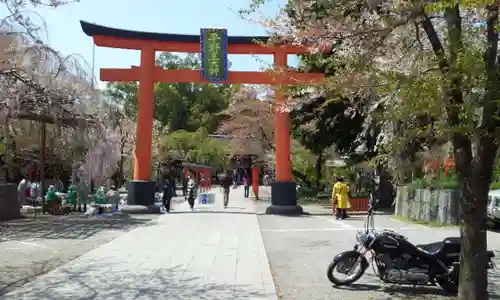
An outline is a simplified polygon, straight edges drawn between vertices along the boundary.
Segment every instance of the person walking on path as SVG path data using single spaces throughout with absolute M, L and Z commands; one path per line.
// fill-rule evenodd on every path
M 169 179 L 166 177 L 164 178 L 163 188 L 163 192 L 162 201 L 166 211 L 169 212 L 170 212 L 171 208 L 171 200 L 173 196 L 173 194 L 171 184 Z
M 249 180 L 247 175 L 245 175 L 243 179 L 244 191 L 244 197 L 247 198 L 249 197 L 249 191 L 250 187 Z
M 190 176 L 188 177 L 187 186 L 187 196 L 189 205 L 192 211 L 193 209 L 194 211 L 194 204 L 197 194 L 196 187 L 196 183 L 192 177 Z
M 28 189 L 28 181 L 23 177 L 18 186 L 18 198 L 20 206 L 21 207 L 26 204 L 26 196 L 27 198 L 26 192 Z
M 232 180 L 231 176 L 229 176 L 228 172 L 225 172 L 221 177 L 221 188 L 223 189 L 224 203 L 224 208 L 227 208 L 229 200 L 229 195 L 232 183 L 233 180 Z
M 187 176 L 185 176 L 183 177 L 182 186 L 183 196 L 186 197 L 187 193 L 187 184 L 188 180 Z
M 344 181 L 344 177 L 338 177 L 337 182 L 333 185 L 332 192 L 332 198 L 333 204 L 336 208 L 336 219 L 343 219 L 348 218 L 347 209 L 350 208 L 349 197 L 349 187 Z
M 263 178 L 263 182 L 265 186 L 270 186 L 271 182 L 270 183 L 270 178 L 269 174 L 265 174 Z

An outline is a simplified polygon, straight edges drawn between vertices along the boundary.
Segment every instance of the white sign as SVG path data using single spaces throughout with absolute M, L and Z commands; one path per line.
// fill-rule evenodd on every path
M 337 167 L 339 168 L 347 166 L 346 162 L 342 160 L 327 160 L 325 163 L 326 166 L 329 167 Z
M 215 202 L 215 194 L 213 193 L 200 193 L 200 194 L 198 198 L 198 203 L 201 205 L 213 205 Z

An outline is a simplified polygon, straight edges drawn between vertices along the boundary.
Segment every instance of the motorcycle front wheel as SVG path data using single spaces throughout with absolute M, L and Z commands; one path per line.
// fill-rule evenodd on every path
M 341 286 L 349 285 L 355 282 L 361 278 L 367 268 L 368 263 L 364 257 L 357 251 L 351 250 L 342 253 L 336 256 L 329 265 L 327 269 L 327 276 L 330 282 L 336 285 Z M 344 274 L 350 275 L 345 279 L 340 279 L 334 276 L 334 271 L 338 271 Z

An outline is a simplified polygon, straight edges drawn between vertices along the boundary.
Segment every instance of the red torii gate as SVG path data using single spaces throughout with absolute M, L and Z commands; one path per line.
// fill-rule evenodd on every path
M 80 21 L 82 29 L 87 36 L 91 36 L 97 46 L 137 50 L 141 50 L 140 66 L 134 66 L 130 68 L 110 69 L 104 68 L 100 70 L 100 81 L 139 81 L 139 96 L 137 112 L 137 122 L 136 143 L 133 181 L 129 181 L 128 196 L 129 204 L 152 205 L 154 201 L 154 181 L 150 181 L 153 120 L 153 90 L 155 82 L 175 83 L 186 82 L 208 82 L 203 78 L 200 70 L 166 70 L 155 65 L 155 51 L 194 53 L 200 53 L 200 35 L 165 34 L 117 29 Z M 293 181 L 291 169 L 290 121 L 288 112 L 286 108 L 286 97 L 280 87 L 282 85 L 302 83 L 317 83 L 325 77 L 322 73 L 298 73 L 287 69 L 287 54 L 293 54 L 300 55 L 309 53 L 309 47 L 305 45 L 281 44 L 274 44 L 268 45 L 269 37 L 229 36 L 227 50 L 228 54 L 273 54 L 276 73 L 237 71 L 228 72 L 227 80 L 223 84 L 265 84 L 276 85 L 275 94 L 277 109 L 275 115 L 276 181 L 272 187 L 272 200 L 267 213 L 302 213 L 302 208 L 297 205 L 296 192 L 296 185 Z M 323 47 L 323 50 L 330 51 L 332 47 Z

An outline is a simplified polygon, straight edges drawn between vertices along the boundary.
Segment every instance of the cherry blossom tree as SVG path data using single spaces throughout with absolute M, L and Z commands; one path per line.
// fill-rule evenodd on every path
M 76 55 L 64 56 L 47 45 L 42 36 L 45 28 L 43 19 L 38 18 L 40 25 L 33 21 L 37 7 L 44 6 L 56 7 L 74 1 L 19 1 L 1 0 L 0 5 L 6 7 L 10 14 L 1 21 L 0 56 L 0 103 L 2 113 L 1 120 L 8 128 L 24 119 L 41 122 L 45 131 L 53 131 L 59 142 L 56 152 L 72 161 L 73 177 L 79 177 L 83 182 L 92 180 L 102 182 L 110 165 L 115 166 L 120 157 L 118 149 L 121 140 L 121 132 L 109 126 L 107 111 L 103 110 L 103 98 L 101 92 L 94 88 L 95 83 L 89 66 L 81 56 Z M 44 124 L 54 124 L 49 127 Z
M 7 14 L 0 22 L 0 28 L 2 28 L 8 24 L 16 24 L 15 29 L 10 32 L 25 35 L 40 45 L 45 44 L 41 38 L 40 39 L 41 34 L 45 33 L 46 26 L 45 22 L 36 11 L 37 8 L 44 7 L 56 8 L 62 5 L 78 2 L 78 0 L 0 0 L 0 7 L 5 7 Z
M 218 134 L 228 135 L 230 139 L 230 148 L 233 154 L 244 154 L 253 153 L 258 154 L 262 158 L 265 152 L 274 148 L 274 105 L 269 98 L 263 99 L 258 99 L 264 92 L 253 86 L 242 86 L 239 90 L 234 93 L 228 108 L 220 114 L 227 118 L 222 122 L 217 131 Z
M 245 86 L 239 86 L 234 89 L 228 108 L 221 113 L 224 119 L 219 126 L 216 133 L 224 136 L 227 141 L 230 157 L 236 157 L 242 155 L 253 155 L 255 160 L 263 161 L 270 169 L 274 169 L 274 114 L 275 108 L 273 102 L 269 96 L 272 92 L 266 89 L 254 86 L 247 85 Z

